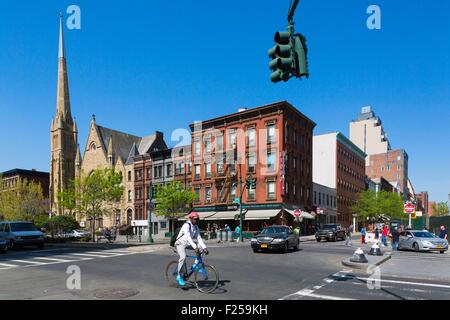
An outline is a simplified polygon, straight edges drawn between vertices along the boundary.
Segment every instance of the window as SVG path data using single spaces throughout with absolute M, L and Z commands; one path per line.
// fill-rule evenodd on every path
M 196 195 L 196 199 L 193 201 L 197 203 L 200 202 L 200 192 L 201 188 L 199 187 L 195 187 L 194 191 Z
M 222 201 L 223 203 L 222 186 L 218 186 L 216 187 L 217 197 L 217 202 L 221 203 Z
M 286 124 L 285 127 L 285 142 L 288 143 L 290 142 L 290 126 Z
M 196 181 L 198 179 L 200 179 L 201 173 L 201 166 L 199 165 L 195 165 L 195 177 Z
M 275 125 L 273 124 L 268 126 L 267 127 L 267 142 L 268 144 L 272 144 L 275 143 Z
M 190 161 L 188 164 L 188 174 L 191 174 L 192 172 L 192 164 Z
M 256 146 L 256 132 L 255 128 L 249 128 L 247 131 L 247 145 L 248 147 L 252 147 Z
M 273 171 L 277 170 L 276 169 L 275 156 L 275 152 L 271 150 L 267 152 L 267 166 L 268 170 Z
M 151 170 L 152 169 L 148 168 L 147 167 L 146 172 L 147 179 L 151 179 Z
M 132 191 L 130 190 L 128 190 L 128 202 L 131 202 L 132 201 L 131 197 L 132 195 Z
M 166 167 L 167 171 L 167 175 L 168 177 L 172 176 L 172 164 L 168 164 Z
M 216 151 L 222 151 L 223 149 L 223 135 L 221 134 L 216 136 Z
M 216 172 L 218 176 L 219 176 L 223 175 L 223 160 L 219 160 L 217 163 L 216 168 Z
M 303 158 L 301 161 L 301 175 L 304 176 L 305 165 L 305 161 Z
M 295 156 L 293 159 L 293 167 L 294 173 L 297 173 L 297 159 Z
M 318 192 L 314 191 L 314 204 L 317 204 L 317 193 Z
M 275 181 L 271 181 L 267 182 L 267 196 L 268 200 L 272 200 L 276 199 L 276 185 Z
M 131 181 L 132 179 L 132 175 L 131 171 L 128 171 L 128 181 Z
M 228 149 L 231 149 L 235 147 L 236 145 L 236 131 L 233 129 L 232 129 L 228 131 L 228 145 L 227 143 Z
M 211 137 L 207 137 L 206 139 L 205 137 L 204 145 L 205 151 L 206 153 L 210 153 L 211 151 Z
M 321 194 L 319 191 L 319 199 L 318 197 L 319 201 L 319 205 L 321 205 L 322 204 L 321 199 Z
M 199 140 L 197 140 L 196 142 L 195 140 L 194 147 L 194 152 L 195 156 L 201 156 L 201 144 Z
M 210 178 L 211 176 L 211 163 L 205 163 L 205 176 L 206 178 Z
M 248 163 L 247 171 L 250 172 L 254 173 L 256 169 L 256 154 L 255 152 L 251 152 L 248 154 L 248 158 L 247 165 Z
M 230 198 L 232 202 L 236 197 L 236 193 L 237 189 L 236 185 L 232 185 L 230 189 Z
M 247 200 L 255 200 L 256 198 L 256 194 L 255 196 L 256 190 L 254 189 L 248 189 L 247 192 Z
M 167 222 L 160 222 L 160 229 L 167 229 Z
M 298 133 L 296 129 L 294 131 L 294 145 L 298 145 Z
M 205 196 L 206 202 L 211 202 L 211 187 L 209 186 L 208 185 L 205 189 Z
M 327 201 L 326 199 L 327 206 L 329 206 L 329 196 L 327 193 L 326 197 Z

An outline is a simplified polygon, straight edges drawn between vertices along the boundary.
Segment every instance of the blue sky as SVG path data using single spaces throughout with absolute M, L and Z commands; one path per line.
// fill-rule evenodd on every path
M 295 17 L 296 29 L 308 38 L 311 79 L 274 85 L 268 79 L 269 75 L 267 51 L 273 44 L 274 32 L 286 29 L 286 17 L 289 0 L 167 1 L 46 0 L 42 1 L 9 1 L 0 12 L 0 172 L 17 167 L 49 171 L 49 130 L 52 117 L 55 113 L 56 95 L 59 12 L 74 3 L 81 8 L 81 30 L 65 30 L 72 110 L 79 126 L 81 147 L 84 146 L 91 115 L 95 113 L 99 124 L 140 136 L 147 135 L 157 130 L 164 132 L 169 143 L 172 130 L 187 127 L 189 123 L 235 112 L 240 107 L 253 107 L 281 100 L 288 100 L 318 124 L 315 134 L 339 130 L 348 136 L 348 122 L 356 117 L 361 107 L 371 104 L 382 120 L 394 148 L 404 148 L 409 154 L 409 174 L 417 192 L 428 190 L 432 200 L 446 200 L 450 189 L 450 129 L 449 59 L 450 45 L 450 2 L 446 0 L 425 1 L 415 0 L 361 0 L 323 1 L 301 0 Z M 366 28 L 366 8 L 372 4 L 380 5 L 382 15 L 382 30 L 371 31 Z

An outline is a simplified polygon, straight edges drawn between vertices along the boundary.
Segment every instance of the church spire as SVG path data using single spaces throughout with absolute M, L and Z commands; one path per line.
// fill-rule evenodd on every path
M 60 118 L 63 123 L 71 124 L 72 120 L 70 106 L 69 88 L 68 81 L 67 69 L 66 60 L 66 55 L 64 42 L 63 17 L 61 13 L 60 18 L 59 45 L 58 66 L 58 78 L 57 101 L 57 111 L 56 116 Z

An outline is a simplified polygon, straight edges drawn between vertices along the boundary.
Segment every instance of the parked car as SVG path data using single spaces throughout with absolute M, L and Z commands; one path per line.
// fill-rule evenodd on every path
M 251 246 L 254 252 L 258 252 L 261 250 L 281 250 L 286 253 L 290 248 L 292 248 L 297 251 L 299 248 L 299 236 L 295 234 L 286 226 L 271 226 L 265 228 L 251 240 Z
M 63 233 L 59 236 L 66 238 L 86 238 L 91 237 L 91 233 L 89 231 L 83 230 L 71 230 L 71 231 Z
M 425 230 L 406 230 L 408 231 L 401 232 L 400 235 L 398 247 L 398 250 L 413 250 L 417 252 L 424 251 L 439 251 L 441 254 L 448 250 L 448 241 L 444 239 L 441 239 L 434 234 Z
M 7 243 L 4 238 L 0 235 L 0 253 L 6 253 L 8 249 L 8 247 Z
M 44 234 L 40 231 L 30 222 L 12 221 L 14 222 L 0 222 L 0 235 L 6 242 L 9 248 L 12 249 L 18 248 L 24 246 L 35 245 L 39 248 L 44 248 Z
M 346 233 L 345 229 L 340 226 L 342 225 L 336 224 L 324 224 L 322 228 L 317 231 L 315 235 L 317 242 L 321 242 L 323 240 L 336 242 L 339 239 L 344 240 L 346 237 Z

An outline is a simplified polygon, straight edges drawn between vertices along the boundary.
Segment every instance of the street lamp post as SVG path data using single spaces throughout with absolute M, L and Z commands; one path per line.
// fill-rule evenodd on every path
M 152 209 L 153 203 L 152 204 L 153 192 L 153 186 L 151 182 L 149 186 L 149 190 L 148 211 L 148 237 L 147 242 L 149 243 L 153 243 L 154 241 L 152 237 L 152 221 L 151 217 L 152 213 Z

